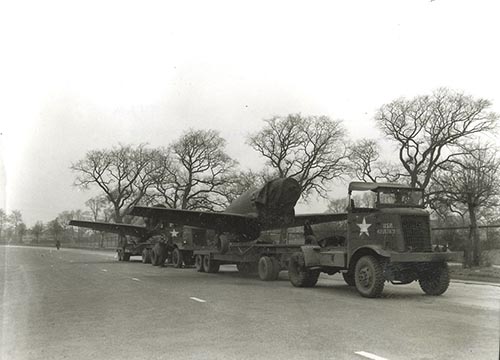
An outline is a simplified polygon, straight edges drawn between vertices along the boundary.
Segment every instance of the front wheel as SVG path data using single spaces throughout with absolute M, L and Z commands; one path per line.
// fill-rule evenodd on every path
M 442 263 L 434 267 L 429 271 L 421 275 L 419 282 L 421 288 L 427 295 L 438 296 L 444 293 L 448 288 L 450 281 L 448 267 L 446 263 Z
M 367 255 L 360 258 L 357 262 L 355 268 L 355 285 L 358 292 L 364 297 L 372 298 L 379 297 L 382 293 L 385 281 L 383 274 L 383 267 L 380 261 L 375 257 L 371 255 Z
M 311 287 L 315 286 L 318 280 L 320 272 L 319 270 L 310 270 L 306 268 L 305 263 L 304 256 L 302 252 L 296 252 L 290 257 L 288 271 L 289 279 L 293 286 L 300 287 Z

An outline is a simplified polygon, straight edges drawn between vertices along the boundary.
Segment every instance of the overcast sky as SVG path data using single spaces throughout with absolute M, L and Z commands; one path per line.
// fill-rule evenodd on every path
M 70 163 L 80 159 L 91 149 L 108 148 L 119 143 L 136 144 L 146 142 L 153 146 L 167 145 L 189 127 L 218 129 L 228 142 L 228 151 L 242 166 L 258 168 L 263 162 L 244 142 L 246 135 L 261 128 L 264 118 L 298 112 L 307 115 L 324 115 L 343 120 L 352 138 L 379 137 L 372 121 L 376 108 L 398 97 L 427 94 L 442 86 L 492 100 L 496 112 L 500 108 L 500 81 L 498 39 L 500 29 L 498 1 L 421 0 L 313 1 L 135 1 L 2 1 L 0 7 L 0 120 L 1 124 L 0 207 L 9 210 L 20 210 L 29 227 L 39 220 L 50 221 L 63 211 L 81 208 L 94 193 L 79 191 L 71 186 L 75 176 L 69 169 Z M 315 202 L 301 210 L 324 211 L 324 205 Z

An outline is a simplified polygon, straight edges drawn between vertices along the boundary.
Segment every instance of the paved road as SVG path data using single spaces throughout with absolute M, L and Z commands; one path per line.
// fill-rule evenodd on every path
M 383 359 L 498 359 L 500 318 L 500 287 L 453 282 L 447 293 L 440 297 L 424 296 L 417 285 L 403 286 L 387 285 L 383 299 L 364 299 L 337 276 L 321 278 L 316 289 L 301 289 L 292 287 L 283 271 L 278 282 L 263 282 L 254 277 L 243 277 L 231 266 L 223 266 L 221 274 L 202 274 L 190 269 L 157 268 L 137 261 L 128 263 L 117 262 L 110 253 L 63 249 L 59 251 L 40 248 L 0 247 L 0 288 L 2 296 L 1 310 L 0 355 L 1 359 L 364 359 L 368 358 Z

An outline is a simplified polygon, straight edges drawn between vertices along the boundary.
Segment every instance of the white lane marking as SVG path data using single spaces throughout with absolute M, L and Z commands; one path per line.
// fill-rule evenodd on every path
M 136 278 L 131 278 L 132 280 L 137 281 L 142 281 L 140 279 Z
M 107 272 L 109 270 L 105 269 L 100 269 L 104 272 Z
M 190 297 L 190 299 L 191 299 L 198 302 L 205 303 L 206 301 L 207 300 L 200 299 L 196 297 Z
M 372 354 L 368 352 L 362 351 L 357 351 L 359 352 L 355 352 L 355 354 L 365 357 L 369 359 L 376 360 L 389 360 L 387 359 L 374 354 Z

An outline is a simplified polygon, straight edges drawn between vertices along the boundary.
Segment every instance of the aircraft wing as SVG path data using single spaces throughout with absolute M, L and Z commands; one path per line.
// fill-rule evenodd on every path
M 330 222 L 341 221 L 347 220 L 347 213 L 319 213 L 317 214 L 299 214 L 295 216 L 294 224 L 289 227 L 303 226 L 307 220 L 311 225 L 314 224 Z
M 186 225 L 190 226 L 210 229 L 214 229 L 221 232 L 230 232 L 234 233 L 245 232 L 260 226 L 256 216 L 219 212 L 208 212 L 167 208 L 135 206 L 130 214 L 136 216 L 162 219 L 178 225 Z
M 126 224 L 108 223 L 102 222 L 82 221 L 76 220 L 72 220 L 68 223 L 74 226 L 83 227 L 106 232 L 119 234 L 132 236 L 140 238 L 144 238 L 148 236 L 149 232 L 145 227 L 141 226 Z

